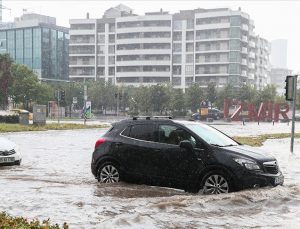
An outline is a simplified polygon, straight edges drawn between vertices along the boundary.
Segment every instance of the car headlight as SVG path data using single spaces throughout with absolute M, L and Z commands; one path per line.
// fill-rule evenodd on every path
M 249 159 L 238 158 L 234 158 L 233 160 L 242 166 L 244 166 L 246 169 L 251 170 L 260 170 L 260 166 L 254 161 Z

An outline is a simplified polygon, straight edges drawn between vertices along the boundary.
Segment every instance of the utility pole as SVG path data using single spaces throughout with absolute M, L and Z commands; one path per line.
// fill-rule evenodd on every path
M 87 85 L 84 85 L 84 125 L 86 125 L 86 118 L 87 120 L 86 113 L 86 109 L 87 95 Z
M 60 122 L 60 116 L 59 118 L 60 114 L 60 91 L 58 88 L 57 93 L 57 101 L 58 113 L 57 117 L 58 121 L 58 125 Z

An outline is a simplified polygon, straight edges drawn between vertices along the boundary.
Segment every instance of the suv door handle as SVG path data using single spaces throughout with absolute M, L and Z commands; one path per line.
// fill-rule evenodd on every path
M 124 144 L 121 142 L 116 142 L 116 144 L 115 142 L 116 146 L 120 146 Z

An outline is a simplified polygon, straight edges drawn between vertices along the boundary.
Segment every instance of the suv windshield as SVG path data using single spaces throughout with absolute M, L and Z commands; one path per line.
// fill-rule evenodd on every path
M 195 123 L 196 124 L 184 124 L 185 126 L 191 130 L 201 138 L 209 144 L 221 147 L 230 146 L 234 146 L 238 145 L 237 143 L 230 138 L 225 135 L 219 131 L 209 126 L 200 125 Z

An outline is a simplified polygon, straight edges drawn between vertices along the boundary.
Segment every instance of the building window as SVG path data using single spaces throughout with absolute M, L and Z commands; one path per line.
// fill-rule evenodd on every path
M 192 31 L 187 31 L 186 34 L 186 40 L 194 40 L 194 32 Z
M 241 38 L 241 31 L 239 27 L 231 27 L 230 30 L 230 37 L 233 38 Z
M 100 44 L 105 43 L 105 35 L 101 34 L 102 35 L 98 34 L 98 38 L 97 39 L 98 43 L 102 43 Z
M 188 75 L 193 75 L 194 73 L 194 66 L 190 65 L 187 65 L 185 68 L 185 74 Z
M 173 63 L 177 64 L 180 63 L 181 63 L 182 59 L 181 60 L 181 55 L 173 55 Z
M 174 43 L 173 46 L 173 51 L 176 52 L 181 52 L 182 50 L 182 44 L 180 43 Z
M 115 54 L 115 46 L 113 45 L 109 45 L 108 49 L 108 53 L 111 54 Z
M 109 65 L 115 64 L 115 57 L 113 56 L 109 56 Z
M 230 25 L 233 26 L 240 26 L 241 24 L 241 17 L 239 16 L 232 16 L 230 19 Z
M 194 43 L 186 43 L 186 52 L 193 52 L 194 50 Z
M 194 20 L 193 19 L 189 19 L 188 21 L 187 19 L 187 29 L 193 29 L 194 27 Z
M 115 75 L 115 67 L 109 67 L 109 73 L 110 77 L 111 75 Z
M 182 39 L 182 32 L 173 32 L 173 40 L 176 41 L 181 41 Z
M 235 40 L 230 40 L 230 50 L 239 50 L 240 52 L 241 48 L 241 44 L 240 40 L 234 39 Z
M 186 57 L 186 63 L 193 63 L 194 61 L 194 55 L 192 54 L 187 54 Z
M 181 30 L 182 28 L 182 21 L 180 20 L 174 20 L 173 23 L 173 29 L 176 30 Z
M 105 65 L 105 57 L 103 56 L 99 56 L 98 59 L 98 65 Z
M 229 74 L 240 74 L 240 64 L 229 64 Z
M 109 43 L 115 43 L 115 35 L 114 34 L 110 34 L 109 37 Z
M 97 32 L 100 33 L 104 33 L 105 31 L 105 24 L 103 23 L 99 24 L 97 26 Z
M 173 66 L 173 74 L 176 75 L 181 75 L 181 66 Z
M 232 50 L 229 54 L 229 61 L 232 62 L 240 62 L 241 57 L 240 52 L 232 52 Z
M 97 53 L 100 54 L 105 54 L 105 46 L 101 45 L 96 48 L 98 48 Z

